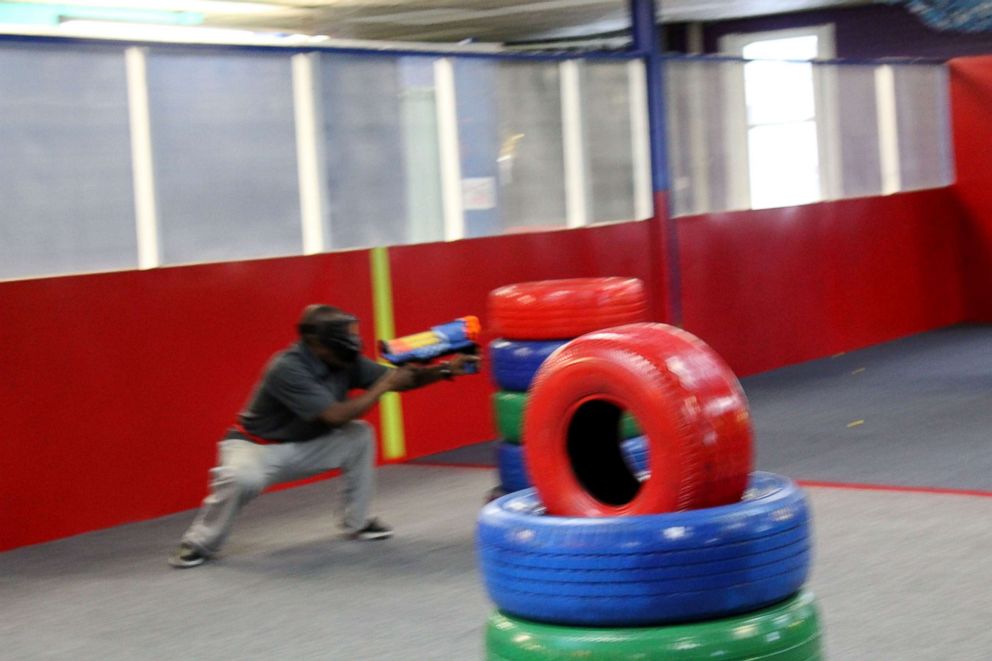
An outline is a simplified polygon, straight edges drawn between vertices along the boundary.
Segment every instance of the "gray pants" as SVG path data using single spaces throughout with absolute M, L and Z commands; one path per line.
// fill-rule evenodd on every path
M 342 468 L 345 482 L 344 496 L 345 504 L 343 527 L 351 531 L 361 529 L 366 523 L 374 489 L 375 436 L 372 427 L 364 421 L 352 421 L 321 437 L 304 442 L 263 445 L 240 439 L 230 439 L 219 442 L 218 465 L 211 470 L 211 493 L 206 497 L 198 514 L 182 540 L 208 556 L 216 554 L 230 532 L 236 515 L 242 507 L 268 487 L 279 483 L 301 479 L 337 468 Z

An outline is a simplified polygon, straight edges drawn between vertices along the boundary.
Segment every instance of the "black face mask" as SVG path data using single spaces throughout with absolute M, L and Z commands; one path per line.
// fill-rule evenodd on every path
M 351 327 L 358 319 L 350 317 L 340 317 L 311 324 L 300 324 L 299 329 L 301 335 L 315 335 L 320 344 L 333 352 L 338 359 L 347 364 L 351 364 L 357 361 L 362 348 L 360 339 L 351 333 Z
M 349 340 L 335 340 L 330 342 L 324 343 L 335 355 L 342 362 L 350 365 L 358 361 L 361 350 L 361 343 L 354 337 Z

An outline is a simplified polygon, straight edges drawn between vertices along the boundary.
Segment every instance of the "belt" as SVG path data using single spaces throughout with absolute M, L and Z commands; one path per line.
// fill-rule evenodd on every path
M 235 431 L 249 441 L 261 445 L 268 445 L 277 444 L 280 442 L 265 439 L 255 435 L 247 431 L 240 422 L 236 422 L 233 427 Z

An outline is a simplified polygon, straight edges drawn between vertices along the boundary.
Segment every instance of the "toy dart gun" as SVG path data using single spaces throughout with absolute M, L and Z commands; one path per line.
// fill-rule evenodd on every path
M 414 363 L 426 364 L 437 358 L 454 353 L 476 354 L 478 350 L 477 340 L 481 327 L 478 317 L 469 315 L 450 322 L 434 326 L 429 330 L 390 340 L 379 340 L 378 346 L 381 357 L 396 366 Z M 467 374 L 476 371 L 475 364 L 465 364 Z

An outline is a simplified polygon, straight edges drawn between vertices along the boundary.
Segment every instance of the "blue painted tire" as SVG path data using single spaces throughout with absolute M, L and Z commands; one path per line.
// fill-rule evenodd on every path
M 567 340 L 553 341 L 517 341 L 498 339 L 489 344 L 490 359 L 490 370 L 497 385 L 504 390 L 523 392 L 528 390 L 538 369 L 547 357 L 561 346 L 567 343 Z
M 648 626 L 720 618 L 756 610 L 783 600 L 796 593 L 807 579 L 811 555 L 808 507 L 804 493 L 790 479 L 769 473 L 752 473 L 743 501 L 718 507 L 662 514 L 597 518 L 548 516 L 533 489 L 512 493 L 487 504 L 479 515 L 477 538 L 480 566 L 488 593 L 499 609 L 513 616 L 537 622 L 577 626 Z
M 649 447 L 645 436 L 637 436 L 623 441 L 621 441 L 621 448 L 625 463 L 632 471 L 636 475 L 647 471 L 649 464 Z
M 532 484 L 525 465 L 522 446 L 504 441 L 499 443 L 497 451 L 497 461 L 500 484 L 504 492 L 510 493 L 530 488 Z
M 497 445 L 497 463 L 500 485 L 505 493 L 511 493 L 532 487 L 533 483 L 526 469 L 523 447 L 517 443 L 508 442 L 504 440 Z M 621 448 L 625 461 L 635 475 L 646 472 L 648 464 L 648 447 L 644 436 L 634 438 L 621 441 Z

